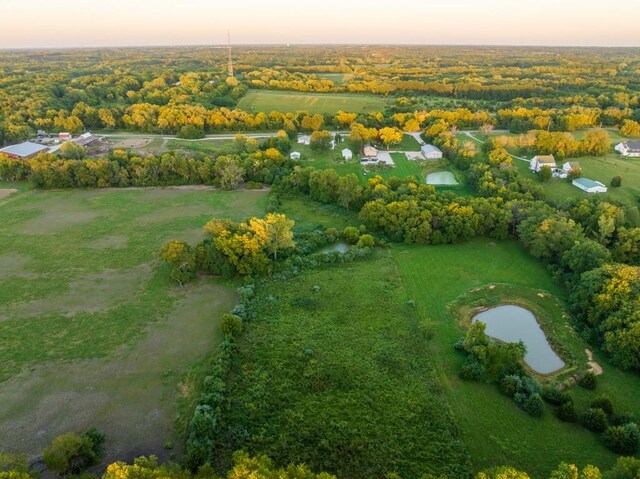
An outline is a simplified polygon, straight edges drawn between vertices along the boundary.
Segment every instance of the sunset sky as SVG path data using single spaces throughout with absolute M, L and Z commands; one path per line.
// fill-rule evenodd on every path
M 226 31 L 231 30 L 233 43 L 379 43 L 448 44 L 574 45 L 640 46 L 638 23 L 640 12 L 640 0 L 616 0 L 609 2 L 590 0 L 398 0 L 394 1 L 326 0 L 315 2 L 296 0 L 240 0 L 232 1 L 198 0 L 0 0 L 0 17 L 3 25 L 0 31 L 0 48 L 210 44 L 219 44 L 226 41 Z

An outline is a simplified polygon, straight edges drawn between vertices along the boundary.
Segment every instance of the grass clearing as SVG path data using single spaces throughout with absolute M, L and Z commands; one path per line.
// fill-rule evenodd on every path
M 239 361 L 231 375 L 228 406 L 223 414 L 224 437 L 218 445 L 225 462 L 233 451 L 242 448 L 252 453 L 265 453 L 281 464 L 304 462 L 314 470 L 330 471 L 341 477 L 361 478 L 384 477 L 387 472 L 396 472 L 402 477 L 419 477 L 425 473 L 463 478 L 469 475 L 469 459 L 435 376 L 428 345 L 414 308 L 410 305 L 389 252 L 383 251 L 366 260 L 352 264 L 312 271 L 287 281 L 274 281 L 260 287 L 258 294 L 264 300 L 255 320 L 239 342 Z
M 179 188 L 99 190 L 31 191 L 18 193 L 0 207 L 0 338 L 0 443 L 6 451 L 24 452 L 33 457 L 55 436 L 71 430 L 97 426 L 109 436 L 106 460 L 129 459 L 141 454 L 155 454 L 166 459 L 171 453 L 163 448 L 164 440 L 175 442 L 176 386 L 184 373 L 214 350 L 219 337 L 217 321 L 236 302 L 235 292 L 226 286 L 197 282 L 182 290 L 170 283 L 164 267 L 157 258 L 161 244 L 173 238 L 197 239 L 205 222 L 214 216 L 238 219 L 265 213 L 266 193 L 257 191 L 229 192 Z
M 326 114 L 333 115 L 340 111 L 359 113 L 377 112 L 385 109 L 386 101 L 384 97 L 364 94 L 334 93 L 306 93 L 268 90 L 249 90 L 245 96 L 238 103 L 237 108 L 243 110 L 254 113 L 269 113 L 273 111 L 289 112 L 306 111 L 313 114 Z
M 518 300 L 550 312 L 544 330 L 557 339 L 578 364 L 586 361 L 586 354 L 580 359 L 580 349 L 584 346 L 571 329 L 567 318 L 560 317 L 552 302 L 564 300 L 565 292 L 553 281 L 543 266 L 533 258 L 516 242 L 479 239 L 460 245 L 417 247 L 395 246 L 392 251 L 409 297 L 415 300 L 419 317 L 428 323 L 435 335 L 429 344 L 429 353 L 437 367 L 439 379 L 451 405 L 476 470 L 507 464 L 527 471 L 534 477 L 545 477 L 562 461 L 581 465 L 592 464 L 607 468 L 613 464 L 616 456 L 603 445 L 598 436 L 576 425 L 563 423 L 556 419 L 548 405 L 543 419 L 534 419 L 519 410 L 510 399 L 500 394 L 496 386 L 459 380 L 458 373 L 464 357 L 453 349 L 453 343 L 465 334 L 453 307 L 454 302 L 474 288 L 484 288 L 483 301 L 498 303 Z M 596 359 L 606 370 L 596 394 L 579 388 L 570 389 L 580 411 L 599 394 L 608 394 L 621 411 L 640 413 L 640 408 L 633 393 L 640 387 L 640 377 L 618 371 L 596 351 Z M 506 286 L 493 289 L 486 288 L 489 284 Z M 547 301 L 537 294 L 552 295 Z
M 166 142 L 166 148 L 173 151 L 174 150 L 199 153 L 218 156 L 219 155 L 227 155 L 236 154 L 237 151 L 233 144 L 233 140 L 218 140 L 190 141 L 171 139 Z

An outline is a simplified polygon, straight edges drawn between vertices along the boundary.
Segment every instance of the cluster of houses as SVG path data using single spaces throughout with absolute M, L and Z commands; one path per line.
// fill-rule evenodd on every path
M 615 150 L 619 152 L 622 156 L 629 157 L 640 157 L 640 141 L 626 141 L 619 144 L 615 146 Z
M 530 160 L 530 169 L 538 174 L 545 166 L 551 170 L 553 177 L 562 178 L 567 178 L 569 174 L 572 170 L 580 169 L 580 164 L 577 162 L 565 162 L 562 166 L 558 166 L 553 155 L 537 155 Z M 588 193 L 605 193 L 609 190 L 603 183 L 586 178 L 582 177 L 572 180 L 572 184 L 578 188 Z
M 70 141 L 80 146 L 85 147 L 101 139 L 88 132 L 80 135 L 74 139 L 70 133 L 63 132 L 58 134 L 57 138 L 51 138 L 43 132 L 39 131 L 37 141 L 28 141 L 21 143 L 7 146 L 0 149 L 0 154 L 4 154 L 10 158 L 19 159 L 28 159 L 36 156 L 41 153 L 54 153 L 59 150 L 64 143 Z

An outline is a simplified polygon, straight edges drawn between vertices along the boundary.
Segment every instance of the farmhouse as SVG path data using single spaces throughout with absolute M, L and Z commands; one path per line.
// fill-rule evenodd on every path
M 58 139 L 61 140 L 71 140 L 72 138 L 72 134 L 68 132 L 60 132 L 58 135 Z
M 627 141 L 616 145 L 615 150 L 619 152 L 626 157 L 640 157 L 640 141 Z
M 555 159 L 553 155 L 538 155 L 530 160 L 530 169 L 535 172 L 540 172 L 543 166 L 547 166 L 552 169 L 556 168 L 556 163 Z
M 296 160 L 300 159 L 301 155 L 301 153 L 297 151 L 294 151 L 290 153 L 290 158 L 294 160 Z
M 439 159 L 443 158 L 443 152 L 437 147 L 430 144 L 426 144 L 421 147 L 422 155 L 427 159 Z
M 568 173 L 573 169 L 580 169 L 580 163 L 578 162 L 565 162 L 562 167 L 562 170 L 567 173 Z
M 342 150 L 342 158 L 347 161 L 352 159 L 353 158 L 353 154 L 351 150 L 347 148 L 346 148 Z
M 587 178 L 579 178 L 572 181 L 573 185 L 588 193 L 606 193 L 608 189 L 605 185 L 597 181 L 592 180 Z
M 42 152 L 46 152 L 49 148 L 46 146 L 31 142 L 25 142 L 19 144 L 8 146 L 4 148 L 0 149 L 0 153 L 6 155 L 11 158 L 16 158 L 25 159 L 33 157 Z
M 378 152 L 377 149 L 371 146 L 365 146 L 363 149 L 363 155 L 362 160 L 365 161 L 377 161 Z

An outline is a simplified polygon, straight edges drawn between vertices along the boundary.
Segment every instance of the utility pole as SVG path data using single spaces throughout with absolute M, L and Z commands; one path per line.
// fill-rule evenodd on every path
M 230 38 L 230 33 L 228 30 L 228 76 L 230 77 L 234 77 L 233 65 L 232 60 L 232 52 Z

